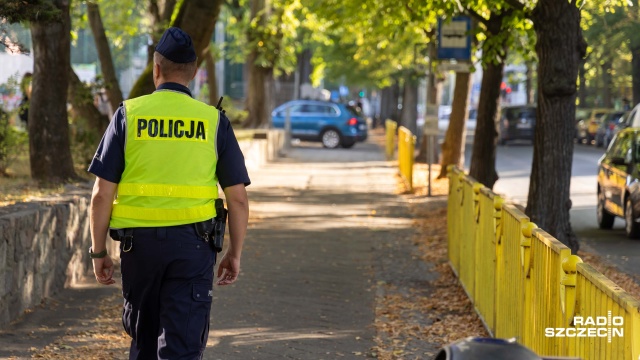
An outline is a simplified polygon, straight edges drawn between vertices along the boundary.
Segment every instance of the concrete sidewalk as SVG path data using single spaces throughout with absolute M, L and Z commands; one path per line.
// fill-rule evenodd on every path
M 312 359 L 361 358 L 370 356 L 376 334 L 374 326 L 377 284 L 398 276 L 423 281 L 431 275 L 427 268 L 411 261 L 411 254 L 397 254 L 411 249 L 397 249 L 390 251 L 386 245 L 397 238 L 407 239 L 407 246 L 411 248 L 412 220 L 403 199 L 394 194 L 396 168 L 383 161 L 383 152 L 372 144 L 359 144 L 351 150 L 328 150 L 311 146 L 294 148 L 286 159 L 250 173 L 253 182 L 250 188 L 251 212 L 260 219 L 250 226 L 240 283 L 230 288 L 218 288 L 215 293 L 210 348 L 205 354 L 205 359 Z M 393 261 L 393 254 L 404 257 L 404 261 Z M 433 346 L 423 344 L 431 350 Z
M 326 150 L 315 144 L 304 143 L 290 150 L 287 157 L 259 169 L 250 170 L 252 185 L 248 188 L 252 218 L 247 236 L 239 281 L 233 286 L 215 288 L 211 319 L 211 327 L 205 359 L 357 359 L 374 357 L 375 337 L 376 300 L 384 295 L 385 287 L 380 284 L 395 283 L 398 289 L 422 287 L 435 277 L 434 271 L 415 254 L 416 248 L 411 240 L 417 230 L 404 198 L 395 194 L 397 168 L 385 160 L 382 149 L 371 143 L 361 143 L 350 149 Z M 47 329 L 55 328 L 56 318 L 48 320 L 42 308 L 0 334 L 0 357 L 29 358 L 29 347 L 41 347 L 52 342 L 60 332 L 49 334 L 36 332 L 44 323 Z M 90 325 L 81 319 L 95 308 L 86 308 L 98 298 L 117 294 L 118 288 L 93 287 L 80 292 L 68 290 L 55 300 L 77 316 L 67 316 L 60 330 L 69 333 Z M 437 345 L 417 341 L 409 344 L 413 352 L 412 358 L 427 358 L 438 349 Z M 126 349 L 114 349 L 114 358 L 126 358 Z M 416 323 L 429 322 L 422 315 L 416 314 Z M 121 303 L 117 295 L 112 302 Z

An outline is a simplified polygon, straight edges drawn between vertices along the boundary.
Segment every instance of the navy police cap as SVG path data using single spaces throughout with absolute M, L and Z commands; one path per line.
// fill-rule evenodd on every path
M 171 27 L 165 31 L 155 48 L 155 50 L 169 60 L 176 63 L 187 63 L 195 61 L 197 57 L 195 52 L 191 38 L 188 34 L 179 28 L 175 27 Z

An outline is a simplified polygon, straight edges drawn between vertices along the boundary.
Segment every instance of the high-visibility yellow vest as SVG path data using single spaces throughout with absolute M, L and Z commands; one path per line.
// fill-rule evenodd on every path
M 111 214 L 110 227 L 115 228 L 170 226 L 193 223 L 213 218 L 215 214 L 214 201 L 218 196 L 216 169 L 217 159 L 217 132 L 219 119 L 218 110 L 179 92 L 167 90 L 161 90 L 149 95 L 125 101 L 126 130 L 125 165 Z

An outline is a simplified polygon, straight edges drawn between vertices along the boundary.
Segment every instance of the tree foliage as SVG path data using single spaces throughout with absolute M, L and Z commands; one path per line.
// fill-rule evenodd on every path
M 325 31 L 324 37 L 314 39 L 317 46 L 314 53 L 314 64 L 323 66 L 327 80 L 363 87 L 373 86 L 382 88 L 391 84 L 400 73 L 416 72 L 414 49 L 429 42 L 435 26 L 437 13 L 429 2 L 401 1 L 399 6 L 398 1 L 382 0 L 370 0 L 359 2 L 340 2 L 336 0 L 314 2 L 312 9 L 322 21 L 322 26 Z M 336 13 L 337 8 L 342 9 Z
M 5 0 L 0 2 L 0 16 L 5 19 L 8 23 L 15 23 L 25 21 L 38 21 L 42 22 L 59 21 L 62 19 L 63 15 L 62 11 L 49 0 Z
M 584 65 L 585 71 L 585 82 L 584 86 L 588 87 L 586 103 L 579 106 L 603 106 L 602 92 L 610 90 L 610 96 L 619 99 L 630 96 L 628 89 L 632 87 L 632 49 L 640 47 L 640 34 L 637 30 L 638 12 L 637 7 L 626 7 L 618 2 L 606 7 L 602 2 L 586 2 L 582 12 L 582 18 L 581 27 L 588 46 Z M 610 84 L 602 83 L 610 77 Z

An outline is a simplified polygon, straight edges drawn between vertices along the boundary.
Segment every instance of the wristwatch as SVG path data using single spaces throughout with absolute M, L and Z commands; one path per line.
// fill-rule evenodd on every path
M 89 252 L 90 258 L 103 258 L 107 255 L 107 251 L 106 249 L 98 253 L 94 253 L 92 249 L 92 247 L 90 247 Z

